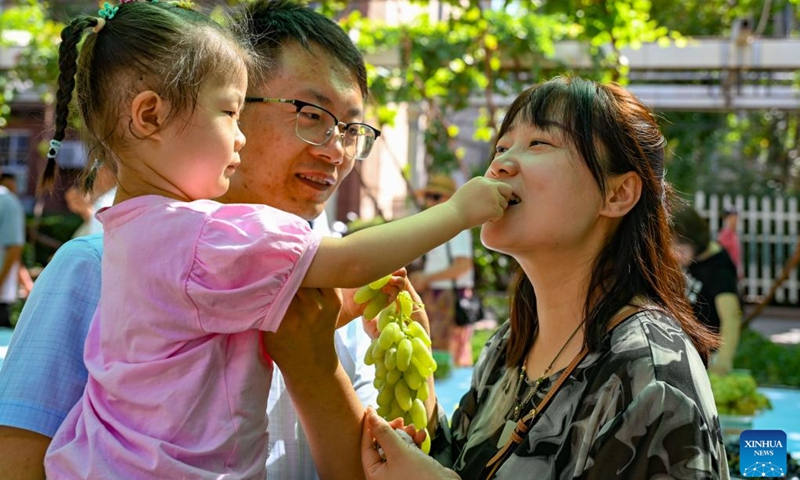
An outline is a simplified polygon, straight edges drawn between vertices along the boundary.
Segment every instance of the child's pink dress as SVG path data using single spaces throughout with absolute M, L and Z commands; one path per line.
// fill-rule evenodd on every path
M 313 233 L 304 219 L 269 207 L 253 205 L 225 205 L 211 201 L 182 202 L 158 196 L 144 196 L 129 200 L 97 214 L 105 229 L 101 298 L 86 341 L 84 358 L 89 372 L 87 388 L 54 437 L 45 461 L 48 478 L 135 479 L 182 479 L 265 478 L 268 440 L 266 410 L 272 366 L 260 353 L 261 331 L 276 331 L 315 254 L 321 237 Z

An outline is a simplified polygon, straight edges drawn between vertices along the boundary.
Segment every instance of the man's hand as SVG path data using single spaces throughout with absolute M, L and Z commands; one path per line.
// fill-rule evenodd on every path
M 338 364 L 334 343 L 335 322 L 341 307 L 341 299 L 339 291 L 335 289 L 321 289 L 301 288 L 297 292 L 280 325 L 277 332 L 263 332 L 263 339 L 266 350 L 285 375 L 289 377 L 309 369 L 320 368 L 332 372 Z
M 319 478 L 339 480 L 356 480 L 361 479 L 359 439 L 363 410 L 349 378 L 339 362 L 334 345 L 335 324 L 341 305 L 341 297 L 336 289 L 299 289 L 276 333 L 263 332 L 265 348 L 282 372 L 290 395 L 307 438 Z

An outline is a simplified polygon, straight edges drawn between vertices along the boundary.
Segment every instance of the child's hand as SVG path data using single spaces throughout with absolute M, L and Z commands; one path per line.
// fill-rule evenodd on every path
M 345 325 L 354 319 L 362 316 L 369 302 L 361 304 L 355 302 L 353 297 L 357 289 L 342 289 L 343 297 L 343 303 L 337 323 L 337 328 Z M 393 272 L 389 282 L 381 288 L 380 292 L 385 298 L 382 309 L 396 300 L 398 293 L 403 290 L 406 283 L 407 273 L 405 267 Z M 364 318 L 365 328 L 370 319 Z
M 502 182 L 485 177 L 474 177 L 458 189 L 447 204 L 452 205 L 462 216 L 467 224 L 465 228 L 471 228 L 502 217 L 508 205 L 508 201 L 512 195 L 512 187 Z

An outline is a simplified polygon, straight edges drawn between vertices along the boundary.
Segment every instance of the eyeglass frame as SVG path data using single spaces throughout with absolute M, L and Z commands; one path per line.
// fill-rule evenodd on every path
M 354 122 L 348 123 L 342 122 L 331 112 L 325 108 L 315 104 L 296 99 L 291 99 L 268 97 L 245 97 L 245 103 L 272 103 L 291 104 L 296 108 L 295 115 L 295 134 L 299 139 L 308 144 L 316 146 L 321 146 L 327 144 L 334 136 L 334 128 L 339 129 L 339 137 L 344 147 L 344 137 L 345 133 L 351 126 L 355 125 L 367 127 L 373 131 L 376 139 L 381 136 L 381 131 L 368 124 L 361 122 Z M 320 143 L 316 143 L 302 137 L 298 132 L 298 115 L 304 106 L 314 107 L 321 110 L 330 115 L 335 121 L 334 127 L 330 129 L 331 133 L 330 136 Z M 353 156 L 355 159 L 363 161 L 364 159 Z

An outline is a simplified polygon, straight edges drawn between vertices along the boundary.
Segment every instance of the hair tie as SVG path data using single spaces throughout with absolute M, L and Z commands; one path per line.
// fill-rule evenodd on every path
M 102 30 L 106 23 L 106 19 L 99 17 L 95 20 L 98 20 L 96 24 L 92 29 L 95 34 L 99 33 L 100 30 Z
M 98 12 L 98 16 L 103 19 L 108 20 L 113 19 L 117 12 L 120 6 L 111 6 L 108 2 L 104 2 L 103 7 Z
M 55 140 L 51 140 L 49 146 L 50 144 L 50 148 L 47 154 L 47 158 L 50 159 L 55 159 L 56 156 L 61 147 L 62 143 L 61 141 Z

